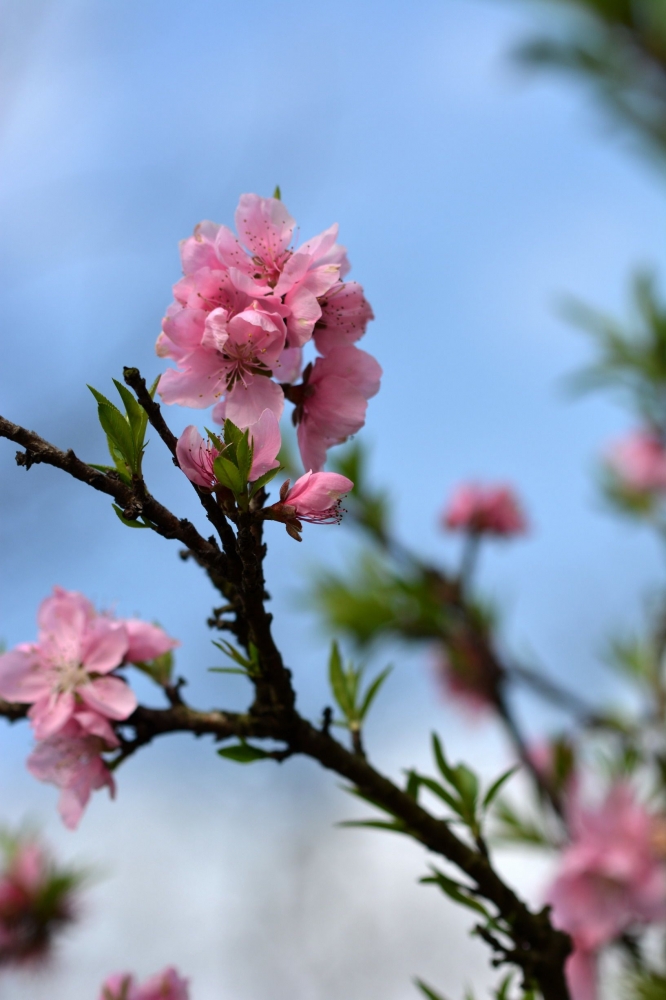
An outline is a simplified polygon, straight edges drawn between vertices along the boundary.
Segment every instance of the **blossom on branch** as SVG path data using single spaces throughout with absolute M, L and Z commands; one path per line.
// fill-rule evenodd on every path
M 111 673 L 123 664 L 130 648 L 128 633 L 123 622 L 98 614 L 89 600 L 80 594 L 55 587 L 53 595 L 42 602 L 38 614 L 39 635 L 36 643 L 25 643 L 0 656 L 0 696 L 11 702 L 31 704 L 29 715 L 37 739 L 45 739 L 64 730 L 71 721 L 75 721 L 82 731 L 99 736 L 113 745 L 116 740 L 108 720 L 124 720 L 133 712 L 138 701 L 125 680 Z
M 568 823 L 572 842 L 563 852 L 559 873 L 550 888 L 547 897 L 553 908 L 553 923 L 573 936 L 575 951 L 569 962 L 569 974 L 574 1000 L 594 1000 L 589 984 L 594 983 L 593 971 L 598 951 L 627 931 L 639 926 L 666 920 L 666 868 L 655 846 L 658 821 L 636 799 L 633 791 L 627 783 L 621 782 L 613 786 L 601 805 L 595 809 L 582 808 L 575 793 L 568 800 Z
M 290 479 L 284 482 L 280 491 L 280 501 L 265 510 L 264 516 L 285 523 L 288 533 L 297 540 L 301 540 L 300 533 L 302 529 L 301 521 L 323 524 L 339 523 L 342 517 L 341 498 L 353 489 L 353 482 L 343 475 L 325 472 L 314 472 L 310 470 L 290 487 Z
M 177 442 L 176 455 L 181 469 L 192 482 L 207 490 L 213 490 L 219 485 L 214 468 L 215 460 L 221 453 L 211 440 L 205 442 L 196 427 L 189 425 L 183 432 Z M 257 420 L 249 428 L 249 440 L 252 447 L 252 463 L 248 478 L 249 482 L 254 482 L 271 470 L 279 468 L 277 457 L 281 446 L 281 438 L 278 421 L 272 411 L 265 409 Z
M 169 967 L 140 985 L 136 983 L 133 976 L 127 973 L 118 973 L 108 977 L 102 986 L 99 1000 L 189 1000 L 188 980 L 181 977 L 175 968 Z
M 266 408 L 281 417 L 285 396 L 297 405 L 297 422 L 304 425 L 298 436 L 304 465 L 317 471 L 323 466 L 327 447 L 342 442 L 363 425 L 368 400 L 378 389 L 381 370 L 372 357 L 351 347 L 363 334 L 373 314 L 360 285 L 342 281 L 349 268 L 345 249 L 336 243 L 337 225 L 295 249 L 290 246 L 296 224 L 279 199 L 242 194 L 236 214 L 238 237 L 225 227 L 206 221 L 196 227 L 194 235 L 180 244 L 184 278 L 174 286 L 174 303 L 168 308 L 156 346 L 158 355 L 173 359 L 179 368 L 169 370 L 160 378 L 159 393 L 165 403 L 204 408 L 218 401 L 212 417 L 219 423 L 228 418 L 242 430 L 256 422 Z M 299 385 L 293 385 L 301 370 L 301 348 L 312 339 L 323 356 L 307 369 L 313 376 Z M 335 357 L 337 351 L 353 352 Z
M 527 529 L 527 521 L 512 487 L 502 485 L 492 486 L 484 486 L 473 483 L 459 485 L 451 498 L 442 516 L 443 525 L 450 530 L 465 532 L 469 534 L 508 537 L 525 533 Z
M 78 904 L 76 891 L 82 877 L 75 872 L 59 868 L 36 839 L 17 836 L 4 838 L 5 862 L 0 872 L 0 968 L 7 965 L 30 963 L 47 958 L 53 942 L 54 934 L 76 919 Z

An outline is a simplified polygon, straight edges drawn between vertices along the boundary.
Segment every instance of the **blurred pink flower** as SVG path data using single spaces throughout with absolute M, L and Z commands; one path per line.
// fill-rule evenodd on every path
M 639 430 L 631 433 L 614 444 L 609 450 L 606 457 L 607 466 L 618 479 L 623 487 L 631 492 L 666 492 L 666 448 L 657 435 L 648 430 Z
M 637 802 L 630 786 L 622 781 L 612 787 L 602 804 L 595 809 L 581 808 L 576 794 L 569 797 L 568 820 L 571 842 L 563 853 L 559 872 L 546 897 L 553 906 L 553 924 L 571 934 L 576 946 L 572 974 L 583 983 L 574 1000 L 584 1000 L 591 995 L 589 985 L 592 978 L 593 959 L 599 949 L 636 925 L 660 922 L 666 919 L 666 869 L 655 849 L 656 818 Z
M 16 838 L 8 844 L 6 864 L 0 873 L 0 966 L 42 960 L 47 956 L 55 932 L 75 919 L 77 910 L 76 886 L 81 879 L 73 873 L 57 868 L 42 846 L 33 839 Z
M 300 400 L 294 412 L 294 420 L 298 426 L 298 443 L 304 467 L 317 472 L 323 467 L 329 447 L 343 442 L 363 426 L 369 398 L 379 391 L 382 369 L 373 357 L 351 345 L 333 347 L 324 357 L 318 357 L 310 370 L 306 370 Z
M 44 739 L 62 731 L 71 720 L 76 720 L 81 729 L 115 743 L 115 737 L 107 720 L 125 720 L 136 708 L 136 697 L 122 678 L 108 675 L 125 661 L 130 644 L 125 623 L 97 613 L 92 604 L 83 595 L 55 587 L 53 595 L 42 602 L 38 613 L 39 635 L 36 643 L 20 645 L 0 657 L 0 696 L 11 702 L 32 704 L 29 714 L 37 739 Z
M 63 821 L 68 828 L 73 829 L 77 826 L 93 790 L 108 786 L 112 799 L 115 795 L 115 784 L 112 776 L 101 756 L 101 752 L 109 747 L 103 738 L 85 733 L 76 722 L 71 721 L 65 730 L 38 743 L 27 761 L 28 770 L 39 780 L 56 785 L 61 791 L 58 808 Z
M 159 626 L 135 618 L 131 619 L 122 619 L 128 638 L 128 648 L 123 659 L 128 663 L 140 663 L 149 662 L 179 646 L 179 641 L 171 637 Z
M 103 985 L 99 1000 L 189 1000 L 188 980 L 181 977 L 175 968 L 169 967 L 152 977 L 141 985 L 136 984 L 132 975 L 127 973 L 117 973 L 107 978 Z
M 448 529 L 477 534 L 489 534 L 506 537 L 524 533 L 527 529 L 527 523 L 517 498 L 511 487 L 502 485 L 492 486 L 484 486 L 472 483 L 461 485 L 456 489 L 443 514 L 443 523 Z
M 479 721 L 488 716 L 493 709 L 493 700 L 487 676 L 486 662 L 478 647 L 464 635 L 451 636 L 446 648 L 438 648 L 435 661 L 435 676 L 445 701 L 453 701 L 467 713 L 471 720 Z
M 282 505 L 293 508 L 295 518 L 313 523 L 336 523 L 341 519 L 340 502 L 342 497 L 353 489 L 353 482 L 346 477 L 335 473 L 309 471 L 295 482 L 289 490 L 289 479 L 283 484 L 281 495 Z

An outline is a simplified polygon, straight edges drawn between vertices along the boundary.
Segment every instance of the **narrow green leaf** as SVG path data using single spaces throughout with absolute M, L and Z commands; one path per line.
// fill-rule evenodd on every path
M 465 764 L 460 764 L 453 769 L 454 779 L 454 786 L 459 793 L 461 800 L 468 808 L 470 815 L 474 814 L 478 797 L 479 787 L 479 782 L 477 777 Z
M 103 403 L 107 405 L 115 408 L 113 403 L 106 397 L 100 392 L 93 387 L 88 384 L 87 386 L 93 395 L 98 404 Z
M 515 765 L 502 774 L 489 788 L 484 797 L 482 804 L 482 810 L 487 810 L 494 800 L 499 792 L 507 781 L 520 769 L 520 765 Z
M 329 660 L 329 680 L 334 697 L 339 707 L 347 720 L 353 712 L 354 705 L 349 703 L 349 699 L 345 675 L 344 675 L 338 643 L 333 640 Z
M 253 746 L 243 741 L 239 743 L 228 747 L 219 748 L 217 752 L 219 756 L 242 764 L 251 763 L 271 756 L 261 749 Z
M 131 430 L 127 420 L 115 406 L 104 403 L 98 403 L 98 410 L 99 421 L 104 431 L 118 449 L 132 472 L 135 468 L 135 450 Z
M 215 448 L 220 452 L 224 451 L 225 447 L 226 447 L 223 441 L 220 440 L 219 436 L 207 428 L 205 428 L 207 435 Z
M 111 504 L 114 510 L 119 519 L 125 526 L 133 528 L 149 528 L 152 526 L 148 523 L 144 523 L 137 520 L 130 520 L 124 517 L 122 510 L 117 504 Z
M 442 995 L 437 993 L 423 981 L 418 978 L 414 980 L 415 984 L 429 1000 L 446 1000 Z
M 405 825 L 399 822 L 395 822 L 376 820 L 351 820 L 347 821 L 341 821 L 335 825 L 346 828 L 367 828 L 378 829 L 391 832 L 404 833 L 406 829 Z
M 493 919 L 484 906 L 477 900 L 466 894 L 469 888 L 447 877 L 437 870 L 433 869 L 433 875 L 424 877 L 419 880 L 422 884 L 437 884 L 443 892 L 453 900 L 479 913 L 488 919 Z
M 252 661 L 247 659 L 245 656 L 230 643 L 225 640 L 218 641 L 212 641 L 212 644 L 219 649 L 227 656 L 245 670 L 252 666 Z
M 457 815 L 463 816 L 465 812 L 463 805 L 460 800 L 450 793 L 437 782 L 427 777 L 419 775 L 419 785 L 423 785 L 441 799 L 452 808 Z
M 275 190 L 274 188 L 273 198 L 279 200 L 281 200 L 281 190 L 279 185 L 276 185 Z
M 253 453 L 253 445 L 249 440 L 249 431 L 246 429 L 236 447 L 236 461 L 239 473 L 243 483 L 243 489 L 246 486 L 252 465 Z
M 391 672 L 393 667 L 389 666 L 380 673 L 371 684 L 367 690 L 358 712 L 360 721 L 364 720 L 375 698 L 384 682 Z
M 248 671 L 240 667 L 212 667 L 208 668 L 208 672 L 213 672 L 223 674 L 234 674 L 241 675 L 247 677 L 248 675 Z
M 115 379 L 112 379 L 121 397 L 124 404 L 129 424 L 136 442 L 142 421 L 142 417 L 145 412 L 127 387 Z
M 410 769 L 407 773 L 406 794 L 416 801 L 418 797 L 418 793 L 420 785 L 420 778 L 416 771 Z
M 432 733 L 432 740 L 433 753 L 438 767 L 441 773 L 446 780 L 455 787 L 453 769 L 448 765 L 441 742 L 436 734 Z
M 279 466 L 274 469 L 272 469 L 265 473 L 252 483 L 252 486 L 250 494 L 251 497 L 255 495 L 261 488 L 271 482 L 278 473 L 283 469 Z

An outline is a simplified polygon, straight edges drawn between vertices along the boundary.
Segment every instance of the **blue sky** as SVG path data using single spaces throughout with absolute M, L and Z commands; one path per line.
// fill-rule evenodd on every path
M 510 479 L 521 490 L 534 527 L 530 538 L 485 554 L 482 584 L 505 611 L 505 632 L 518 650 L 529 650 L 561 677 L 603 692 L 610 685 L 597 660 L 610 629 L 632 625 L 662 566 L 649 538 L 604 514 L 590 478 L 599 448 L 629 424 L 621 410 L 605 400 L 570 401 L 562 390 L 562 378 L 588 358 L 587 343 L 558 317 L 558 304 L 568 293 L 612 311 L 625 311 L 628 275 L 638 264 L 661 268 L 665 211 L 659 176 L 608 125 L 590 100 L 560 81 L 527 78 L 512 66 L 507 52 L 532 26 L 527 7 L 489 0 L 386 3 L 258 2 L 27 0 L 0 4 L 0 308 L 4 325 L 0 412 L 93 461 L 104 461 L 104 445 L 85 382 L 106 391 L 124 364 L 137 364 L 150 378 L 163 369 L 152 347 L 179 268 L 177 244 L 202 217 L 229 223 L 240 192 L 271 193 L 277 182 L 304 239 L 337 221 L 358 281 L 363 283 L 377 317 L 362 346 L 378 357 L 385 371 L 382 391 L 371 403 L 364 438 L 372 448 L 374 476 L 394 492 L 397 527 L 420 551 L 455 558 L 455 547 L 437 531 L 437 512 L 454 484 L 465 476 Z M 160 621 L 183 641 L 179 664 L 195 700 L 241 703 L 242 689 L 204 674 L 213 656 L 204 622 L 214 595 L 192 567 L 179 562 L 174 545 L 122 528 L 105 501 L 48 469 L 17 470 L 7 443 L 0 445 L 1 634 L 9 644 L 33 637 L 35 607 L 54 583 L 85 591 L 100 604 Z M 300 549 L 276 526 L 270 537 L 269 587 L 275 595 L 276 630 L 298 678 L 305 709 L 316 714 L 325 700 L 326 640 L 302 608 L 303 575 L 319 560 L 341 563 L 353 542 L 344 529 L 308 527 Z M 456 753 L 467 753 L 483 768 L 502 743 L 490 726 L 469 736 L 455 710 L 438 702 L 429 678 L 427 656 L 400 658 L 372 725 L 378 761 L 390 770 L 425 758 L 427 728 L 442 727 Z M 283 815 L 269 775 L 249 778 L 221 767 L 206 748 L 181 741 L 175 751 L 164 746 L 122 775 L 119 804 L 94 803 L 81 842 L 93 854 L 91 830 L 119 816 L 141 843 L 141 783 L 154 775 L 168 810 L 170 782 L 200 768 L 220 782 L 221 816 L 227 792 L 238 803 L 246 787 L 271 802 L 267 816 Z M 22 770 L 29 734 L 15 727 L 0 730 L 0 788 L 18 816 L 24 802 L 55 832 L 52 790 L 30 785 Z M 407 998 L 420 954 L 415 946 L 387 979 L 378 960 L 356 956 L 348 967 L 355 992 Z M 151 487 L 179 511 L 196 517 L 186 486 L 153 441 L 147 463 Z M 347 806 L 329 781 L 320 795 L 311 772 L 296 766 L 280 781 L 301 791 L 325 826 Z M 284 995 L 332 997 L 342 984 L 322 985 L 308 965 L 296 983 L 286 978 Z M 94 967 L 77 980 L 75 941 L 55 988 L 93 991 Z M 119 915 L 113 945 L 97 958 L 122 964 L 129 942 Z M 196 1000 L 212 1000 L 221 985 L 202 960 Z M 259 995 L 239 957 L 234 997 Z M 465 975 L 441 966 L 436 970 L 441 987 L 456 991 Z M 167 413 L 176 431 L 192 420 L 191 412 Z M 535 731 L 545 718 L 524 702 L 527 723 Z M 277 958 L 268 957 L 265 982 L 275 984 Z M 257 852 L 271 850 L 257 833 Z

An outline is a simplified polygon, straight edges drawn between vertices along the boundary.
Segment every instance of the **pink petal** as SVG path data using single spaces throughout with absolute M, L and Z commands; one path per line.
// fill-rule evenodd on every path
M 78 688 L 78 693 L 85 703 L 99 713 L 115 720 L 123 720 L 129 717 L 137 706 L 137 699 L 131 688 L 120 677 L 109 676 L 100 678 Z
M 311 337 L 316 323 L 322 315 L 321 307 L 315 295 L 306 286 L 300 285 L 295 290 L 288 293 L 285 298 L 285 304 L 290 308 L 290 314 L 287 320 L 287 327 L 289 338 L 289 346 L 294 347 L 302 347 Z
M 124 659 L 129 643 L 127 633 L 123 623 L 99 616 L 89 627 L 84 638 L 82 654 L 82 663 L 88 673 L 107 673 L 120 665 Z
M 181 241 L 180 246 L 180 251 L 183 273 L 188 274 L 198 270 L 203 267 L 219 267 L 219 261 L 215 249 L 215 242 L 220 226 L 208 220 L 204 220 L 195 227 L 193 236 Z
M 273 260 L 282 254 L 288 247 L 291 241 L 295 223 L 282 202 L 274 198 L 262 198 L 254 194 L 242 194 L 235 215 L 236 229 L 241 240 L 250 251 L 263 259 Z
M 36 650 L 28 650 L 14 649 L 0 656 L 0 696 L 10 702 L 27 703 L 33 702 L 49 693 L 51 688 L 48 672 L 41 667 L 38 659 Z
M 176 404 L 201 409 L 206 408 L 215 402 L 226 391 L 226 373 L 216 352 L 200 348 L 187 357 L 187 366 L 183 372 L 169 369 L 161 376 L 158 388 L 158 393 L 166 405 Z
M 31 720 L 36 738 L 40 740 L 46 739 L 60 732 L 71 719 L 76 705 L 74 695 L 70 692 L 59 692 L 37 700 L 29 711 L 28 715 Z
M 336 473 L 324 472 L 308 472 L 297 481 L 287 495 L 285 502 L 296 507 L 297 515 L 299 511 L 304 514 L 321 512 L 329 509 L 343 496 L 353 489 L 353 482 L 346 477 Z
M 118 738 L 109 723 L 106 717 L 93 710 L 77 710 L 73 716 L 74 720 L 80 728 L 82 733 L 96 736 L 103 740 L 110 748 L 120 746 Z
M 279 421 L 284 407 L 284 396 L 283 391 L 278 384 L 266 377 L 256 376 L 248 383 L 247 387 L 238 382 L 227 396 L 226 403 L 226 416 L 237 426 L 243 429 L 257 422 L 265 409 L 270 409 Z
M 265 409 L 259 418 L 250 428 L 250 436 L 253 443 L 253 460 L 249 480 L 254 482 L 270 470 L 278 467 L 277 455 L 281 446 L 281 438 L 278 420 L 273 412 L 269 409 Z
M 148 662 L 180 645 L 179 641 L 168 636 L 166 632 L 158 626 L 138 619 L 125 619 L 124 622 L 129 639 L 129 647 L 124 659 L 131 663 Z
M 302 365 L 302 348 L 285 348 L 280 355 L 273 372 L 277 381 L 281 383 L 291 383 L 295 382 L 301 373 Z
M 180 467 L 190 481 L 199 486 L 210 489 L 213 484 L 212 467 L 212 460 L 209 469 L 208 464 L 204 462 L 206 445 L 202 437 L 194 425 L 189 425 L 183 432 L 178 440 L 176 448 L 176 455 Z

